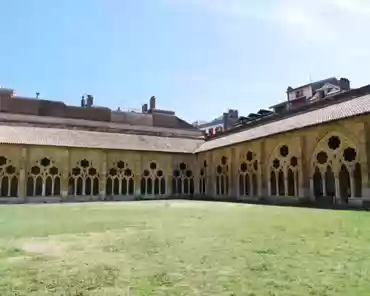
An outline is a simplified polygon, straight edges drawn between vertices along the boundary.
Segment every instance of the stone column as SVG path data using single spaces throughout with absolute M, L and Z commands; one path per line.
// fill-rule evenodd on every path
M 339 204 L 341 203 L 341 195 L 340 186 L 340 182 L 338 174 L 335 174 L 335 195 L 336 203 Z
M 311 178 L 309 179 L 310 183 L 310 193 L 311 191 L 310 197 L 310 201 L 315 202 L 314 186 L 314 182 L 313 178 Z
M 270 197 L 271 195 L 271 185 L 269 172 L 267 175 L 268 167 L 269 167 L 268 160 L 266 160 L 265 142 L 266 141 L 262 140 L 259 151 L 259 160 L 258 166 L 259 170 L 259 174 L 257 174 L 258 181 L 259 187 L 259 197 L 262 198 L 267 196 Z
M 299 171 L 295 172 L 295 171 L 293 172 L 294 176 L 294 195 L 295 197 L 300 196 L 299 193 L 300 182 L 299 177 Z
M 306 142 L 307 141 L 306 136 L 303 136 L 299 137 L 299 146 L 298 165 L 299 183 L 298 181 L 299 186 L 298 193 L 299 197 L 308 198 L 311 200 L 314 200 L 314 196 L 313 185 L 310 191 L 310 187 L 310 179 L 311 181 L 313 176 L 314 175 L 310 174 L 310 159 L 311 157 L 309 149 L 308 151 L 308 146 Z
M 284 191 L 285 193 L 285 197 L 288 197 L 289 196 L 288 192 L 289 194 L 288 190 L 289 192 L 288 187 L 288 183 L 287 170 L 285 170 L 284 177 L 284 185 L 285 189 Z
M 21 151 L 21 155 L 19 163 L 19 175 L 18 190 L 18 194 L 19 198 L 25 202 L 27 202 L 26 191 L 27 180 L 27 176 L 28 164 L 27 166 L 28 160 L 28 151 L 27 147 L 22 147 Z
M 200 178 L 200 169 L 201 165 L 199 159 L 199 154 L 195 155 L 193 162 L 193 167 L 194 185 L 194 196 L 199 196 L 200 194 L 199 186 Z
M 276 182 L 275 180 L 276 188 L 276 196 L 280 197 L 280 188 L 279 175 L 280 171 L 278 174 L 275 174 L 275 178 Z
M 326 176 L 325 172 L 323 175 L 320 171 L 321 175 L 322 184 L 323 192 L 323 196 L 326 197 L 327 197 L 327 193 L 326 182 Z
M 237 189 L 237 177 L 238 169 L 237 171 L 238 165 L 236 164 L 237 160 L 237 155 L 236 157 L 237 152 L 235 148 L 231 148 L 230 151 L 230 161 L 229 176 L 230 174 L 229 183 L 229 192 L 228 196 L 232 199 L 236 199 L 238 190 Z
M 134 195 L 137 197 L 141 196 L 141 178 L 143 171 L 143 164 L 144 160 L 143 157 L 143 153 L 141 153 L 137 156 L 139 157 L 135 157 L 134 170 L 134 178 L 135 186 Z M 168 185 L 166 181 L 166 183 L 166 188 Z M 165 174 L 164 177 L 166 176 Z
M 69 151 L 70 150 L 66 149 L 62 152 L 61 160 L 61 164 L 62 168 L 61 173 L 61 194 L 62 200 L 66 200 L 68 198 L 69 190 L 69 180 L 70 166 L 70 162 Z
M 215 190 L 216 186 L 215 177 L 214 155 L 214 152 L 212 151 L 207 153 L 209 153 L 209 160 L 207 168 L 206 180 L 207 190 L 208 196 L 214 198 L 215 196 Z
M 106 194 L 106 187 L 107 169 L 107 154 L 105 150 L 101 151 L 101 165 L 100 169 L 99 188 L 100 198 L 101 200 L 105 200 Z
M 356 198 L 355 190 L 355 186 L 354 173 L 352 168 L 350 171 L 350 186 L 351 194 L 351 198 Z
M 173 189 L 173 182 L 172 184 L 173 174 L 174 170 L 177 164 L 177 162 L 176 155 L 172 155 L 170 156 L 171 158 L 170 164 L 171 165 L 167 166 L 166 173 L 166 196 L 173 198 L 174 198 Z M 182 185 L 183 187 L 183 182 Z M 177 195 L 177 192 L 176 193 Z
M 359 137 L 360 145 L 360 152 L 361 154 L 360 159 L 362 182 L 362 198 L 369 206 L 370 204 L 370 161 L 369 163 L 370 157 L 370 123 L 365 122 L 363 127 L 363 131 L 361 133 L 361 137 Z

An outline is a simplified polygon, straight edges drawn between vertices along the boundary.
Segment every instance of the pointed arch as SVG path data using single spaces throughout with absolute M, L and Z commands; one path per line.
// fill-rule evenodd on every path
M 36 196 L 44 197 L 55 196 L 60 196 L 60 179 L 61 175 L 60 170 L 58 166 L 53 159 L 48 157 L 44 157 L 44 158 L 37 160 L 33 165 L 28 172 L 27 187 L 27 196 L 31 197 Z
M 181 162 L 174 167 L 172 175 L 173 189 L 174 194 L 179 195 L 193 195 L 194 191 L 191 187 L 194 181 L 194 178 L 193 171 L 189 165 L 190 164 L 184 163 L 186 162 Z
M 281 143 L 276 146 L 270 155 L 268 164 L 267 168 L 270 175 L 269 180 L 269 184 L 271 195 L 295 197 L 299 197 L 299 179 L 301 163 L 296 146 L 294 145 L 288 145 L 288 143 Z
M 99 196 L 99 175 L 98 171 L 94 165 L 93 162 L 87 159 L 82 159 L 76 163 L 75 167 L 72 168 L 69 175 L 70 183 L 74 185 L 69 187 L 72 191 L 71 195 L 76 196 Z M 106 189 L 110 191 L 106 184 Z
M 314 149 L 310 159 L 310 170 L 313 178 L 315 178 L 316 168 L 323 172 L 325 181 L 324 183 L 323 194 L 329 197 L 333 197 L 340 198 L 342 202 L 348 202 L 349 198 L 353 198 L 356 197 L 357 193 L 360 193 L 358 179 L 361 183 L 361 171 L 355 174 L 357 165 L 361 160 L 361 152 L 357 141 L 341 132 L 333 131 L 326 134 L 319 140 Z M 315 190 L 312 194 L 316 194 Z
M 158 166 L 156 162 L 153 161 L 148 164 L 147 169 L 144 169 L 141 175 L 141 182 L 140 187 L 141 195 L 146 196 L 152 197 L 164 195 L 166 194 L 166 188 L 162 188 L 162 186 L 165 186 L 165 175 L 163 170 Z M 133 180 L 132 178 L 128 180 L 128 187 L 129 185 L 128 191 L 133 193 Z
M 15 167 L 11 158 L 6 157 L 2 155 L 0 155 L 0 197 L 17 197 L 18 195 L 18 187 L 19 173 L 18 168 Z

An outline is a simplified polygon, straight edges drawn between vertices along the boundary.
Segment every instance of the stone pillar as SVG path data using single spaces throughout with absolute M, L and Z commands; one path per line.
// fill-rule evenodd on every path
M 70 150 L 66 149 L 62 152 L 61 163 L 62 168 L 61 175 L 61 194 L 62 200 L 66 200 L 68 198 L 69 190 L 69 180 L 70 166 L 70 162 L 69 151 Z
M 230 174 L 229 183 L 229 194 L 228 194 L 231 199 L 236 199 L 238 190 L 237 189 L 237 183 L 238 166 L 236 162 L 237 162 L 237 152 L 235 148 L 231 148 L 230 151 L 230 163 L 229 176 Z
M 355 183 L 353 169 L 351 169 L 350 172 L 350 186 L 351 194 L 351 198 L 356 198 L 355 193 L 356 189 L 355 191 Z
M 288 188 L 288 182 L 287 173 L 287 169 L 286 172 L 284 174 L 284 186 L 285 188 L 284 193 L 285 191 L 285 197 L 288 197 L 289 196 L 288 191 L 289 191 Z
M 106 194 L 106 188 L 107 170 L 107 154 L 104 150 L 102 151 L 101 152 L 101 165 L 100 169 L 99 188 L 100 198 L 101 200 L 105 200 Z
M 294 176 L 294 195 L 295 197 L 299 196 L 299 190 L 300 184 L 299 175 L 299 171 L 297 172 L 293 172 Z
M 313 178 L 311 178 L 309 179 L 310 185 L 310 194 L 311 192 L 310 197 L 310 201 L 315 202 L 314 186 L 314 182 Z
M 166 191 L 166 196 L 168 196 L 174 198 L 173 189 L 173 182 L 172 182 L 174 170 L 178 164 L 177 162 L 176 155 L 172 155 L 170 156 L 171 158 L 170 164 L 166 169 Z M 182 185 L 183 187 L 183 182 Z M 177 195 L 177 192 L 176 193 Z
M 26 194 L 27 176 L 28 164 L 27 166 L 28 160 L 28 151 L 27 147 L 22 147 L 21 151 L 21 155 L 19 163 L 19 174 L 18 191 L 18 195 L 20 199 L 26 202 L 27 200 Z
M 143 168 L 143 164 L 144 160 L 143 157 L 143 153 L 140 153 L 138 157 L 135 157 L 134 170 L 134 180 L 135 186 L 134 195 L 137 197 L 141 196 L 141 177 L 144 169 Z M 166 179 L 166 187 L 168 186 L 167 181 Z M 167 175 L 164 175 L 164 179 L 165 177 Z
M 207 153 L 209 153 L 209 162 L 207 168 L 206 178 L 207 192 L 208 193 L 207 195 L 214 198 L 215 196 L 215 190 L 216 186 L 215 177 L 214 152 L 212 151 Z
M 361 169 L 362 183 L 362 199 L 367 202 L 366 203 L 370 205 L 370 161 L 369 163 L 370 157 L 370 123 L 365 122 L 363 127 L 363 131 L 361 133 L 361 137 L 359 137 L 360 145 L 360 151 L 361 155 L 360 160 Z
M 194 185 L 194 196 L 199 196 L 200 194 L 199 186 L 200 178 L 200 169 L 202 165 L 199 160 L 199 154 L 195 155 L 193 162 L 193 167 Z
M 338 174 L 335 174 L 335 195 L 336 203 L 339 204 L 341 203 L 341 197 L 340 186 L 340 182 Z
M 308 147 L 309 147 L 306 142 L 307 141 L 306 136 L 300 136 L 299 139 L 299 146 L 298 165 L 299 171 L 298 169 L 299 178 L 298 185 L 299 183 L 298 197 L 309 198 L 310 200 L 314 200 L 314 195 L 313 186 L 310 190 L 310 180 L 312 180 L 313 175 L 310 169 L 310 160 L 311 156 Z
M 258 165 L 259 169 L 259 175 L 257 175 L 259 187 L 259 196 L 262 197 L 271 196 L 271 186 L 269 173 L 267 168 L 269 167 L 268 160 L 266 160 L 265 142 L 263 139 L 260 145 L 259 154 L 260 156 Z
M 322 184 L 323 192 L 323 196 L 326 197 L 327 197 L 327 193 L 326 182 L 326 176 L 325 172 L 323 175 L 320 171 L 321 175 Z

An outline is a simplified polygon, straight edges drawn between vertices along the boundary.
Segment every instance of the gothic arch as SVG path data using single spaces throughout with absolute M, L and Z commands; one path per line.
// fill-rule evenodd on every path
M 239 188 L 239 196 L 243 197 L 247 196 L 256 197 L 258 196 L 258 176 L 260 167 L 257 154 L 250 150 L 243 152 L 239 157 L 238 180 Z
M 27 182 L 27 196 L 31 197 L 38 196 L 43 196 L 41 197 L 50 196 L 59 196 L 61 187 L 60 182 L 61 176 L 60 169 L 58 168 L 53 160 L 47 157 L 44 157 L 33 164 L 28 173 Z
M 310 171 L 312 179 L 312 183 L 311 190 L 313 195 L 317 198 L 336 197 L 340 197 L 342 202 L 347 202 L 348 198 L 361 197 L 362 195 L 361 189 L 362 185 L 361 165 L 359 145 L 357 143 L 341 133 L 335 132 L 330 132 L 321 139 L 317 144 L 313 152 L 310 163 Z
M 0 156 L 0 196 L 3 197 L 17 197 L 18 195 L 18 189 L 19 173 L 17 168 L 15 167 L 10 159 L 4 156 Z
M 216 168 L 216 195 L 220 196 L 224 196 L 229 194 L 229 161 L 227 157 L 226 156 L 222 156 L 219 163 Z
M 300 162 L 297 153 L 292 145 L 284 144 L 279 144 L 273 151 L 270 157 L 268 165 L 268 172 L 269 196 L 292 196 L 299 197 L 299 182 Z
M 186 163 L 182 162 L 177 166 L 173 172 L 172 183 L 172 192 L 173 194 L 182 195 L 193 195 L 194 193 L 194 176 L 192 171 L 188 166 Z
M 95 196 L 99 195 L 99 175 L 98 171 L 94 166 L 92 162 L 86 159 L 77 162 L 75 167 L 71 171 L 69 175 L 69 194 L 76 196 Z
M 135 177 L 132 169 L 127 162 L 121 161 L 114 162 L 112 167 L 108 171 L 106 183 L 106 195 L 111 196 L 115 195 L 130 196 L 134 195 L 135 191 Z
M 165 195 L 166 193 L 166 183 L 164 171 L 160 169 L 155 161 L 153 161 L 149 163 L 148 168 L 144 170 L 141 176 L 141 182 L 140 186 L 141 190 L 141 194 L 144 196 L 158 196 Z

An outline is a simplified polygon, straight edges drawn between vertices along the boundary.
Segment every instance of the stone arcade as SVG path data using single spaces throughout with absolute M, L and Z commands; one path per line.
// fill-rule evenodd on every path
M 370 146 L 370 86 L 340 94 L 319 104 L 264 119 L 231 130 L 206 140 L 200 131 L 180 119 L 172 112 L 155 109 L 155 97 L 149 110 L 144 107 L 142 113 L 112 111 L 106 108 L 92 107 L 71 107 L 59 102 L 16 97 L 11 90 L 0 89 L 0 201 L 4 203 L 80 201 L 93 200 L 130 200 L 139 198 L 158 199 L 167 197 L 206 198 L 253 201 L 267 199 L 282 203 L 300 201 L 348 203 L 360 206 L 370 200 Z

